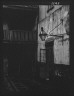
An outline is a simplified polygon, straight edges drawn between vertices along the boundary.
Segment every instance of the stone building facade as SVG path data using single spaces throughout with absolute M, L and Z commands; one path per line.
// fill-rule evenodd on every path
M 46 46 L 45 46 L 47 42 L 51 43 L 49 42 L 53 41 L 53 45 L 52 49 L 53 51 L 53 55 L 54 60 L 53 61 L 54 65 L 70 65 L 70 47 L 69 32 L 70 31 L 69 28 L 70 30 L 69 25 L 70 27 L 69 20 L 70 15 L 69 17 L 70 6 L 68 5 L 54 5 L 54 8 L 51 10 L 50 10 L 51 8 L 50 4 L 49 6 L 47 5 L 39 5 L 39 16 L 38 31 L 38 45 L 37 54 L 37 58 L 38 62 L 41 62 L 41 64 L 43 63 L 40 68 L 40 76 L 43 78 L 45 78 L 49 76 L 49 65 L 46 65 L 47 62 L 45 61 L 47 61 L 46 54 L 47 56 L 46 51 Z M 41 31 L 41 27 L 43 27 L 44 30 L 48 35 L 44 41 L 42 41 L 39 35 Z M 51 54 L 51 57 L 52 57 L 52 54 L 49 51 L 48 55 L 49 54 L 48 56 Z M 61 34 L 63 36 L 58 36 Z M 49 58 L 49 62 L 51 58 L 50 59 L 50 57 L 47 58 Z M 47 66 L 45 70 L 45 65 Z M 48 72 L 44 71 L 47 70 L 48 70 Z M 49 9 L 50 11 L 48 11 Z M 52 48 L 49 49 L 51 51 L 50 49 Z
M 39 36 L 39 35 L 41 31 L 41 27 L 43 27 L 45 32 L 48 34 L 54 35 L 65 34 L 63 38 L 59 37 L 60 38 L 57 38 L 53 36 L 48 36 L 47 40 L 48 40 L 50 39 L 51 41 L 51 37 L 55 39 L 52 40 L 54 40 L 54 44 L 53 48 L 54 54 L 54 63 L 57 64 L 63 64 L 67 65 L 71 64 L 69 62 L 69 35 L 66 34 L 66 26 L 65 28 L 66 23 L 68 27 L 67 29 L 69 30 L 69 24 L 67 24 L 67 21 L 70 22 L 68 21 L 69 13 L 69 5 L 55 5 L 53 10 L 51 11 L 47 14 L 48 6 L 40 5 L 39 8 L 39 14 L 40 12 L 39 17 L 38 32 L 38 61 L 40 61 L 40 49 L 45 49 L 45 44 L 46 40 L 44 41 L 42 41 L 40 37 Z M 63 24 L 61 21 L 63 18 Z

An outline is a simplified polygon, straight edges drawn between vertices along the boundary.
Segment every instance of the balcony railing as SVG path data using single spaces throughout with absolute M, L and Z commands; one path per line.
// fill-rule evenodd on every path
M 4 33 L 4 39 L 2 40 L 9 41 L 36 41 L 36 33 L 31 31 L 17 30 L 5 30 L 3 31 Z

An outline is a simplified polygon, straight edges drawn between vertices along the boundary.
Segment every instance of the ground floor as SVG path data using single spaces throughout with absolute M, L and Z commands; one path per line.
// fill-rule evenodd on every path
M 53 94 L 51 95 L 60 94 L 73 94 L 72 88 L 73 84 L 73 80 L 71 74 L 71 66 L 70 66 L 59 64 L 58 65 L 53 63 L 51 67 L 51 64 L 49 68 L 47 67 L 50 65 L 46 65 L 46 63 L 37 62 L 36 59 L 37 53 L 36 55 L 37 50 L 36 52 L 37 44 L 36 46 L 33 42 L 31 43 L 27 42 L 29 43 L 21 44 L 6 44 L 2 45 L 3 54 L 2 55 L 2 66 L 3 74 L 2 83 L 3 81 L 1 88 L 1 94 L 4 96 L 9 94 L 10 95 L 15 95 L 13 94 L 19 95 L 24 94 L 31 95 L 46 95 Z M 47 78 L 48 76 L 48 80 Z
M 3 84 L 5 84 L 2 88 L 1 95 L 2 93 L 2 96 L 12 95 L 13 96 L 16 94 L 17 95 L 30 95 L 28 96 L 33 95 L 44 95 L 46 96 L 51 95 L 55 95 L 53 96 L 58 95 L 70 95 L 71 96 L 73 93 L 73 85 L 72 81 L 68 81 L 62 80 L 64 81 L 56 80 L 57 81 L 53 80 L 45 81 L 46 80 L 41 80 L 37 81 L 32 79 L 16 78 L 11 78 L 13 79 L 9 78 L 9 82 L 8 79 L 5 83 L 5 80 Z

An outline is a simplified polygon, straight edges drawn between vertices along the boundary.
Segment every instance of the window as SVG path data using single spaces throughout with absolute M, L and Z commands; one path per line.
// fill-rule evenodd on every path
M 46 63 L 46 49 L 40 49 L 40 62 L 42 62 Z

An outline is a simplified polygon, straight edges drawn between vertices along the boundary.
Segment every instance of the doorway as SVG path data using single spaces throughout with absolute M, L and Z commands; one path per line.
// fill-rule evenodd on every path
M 53 68 L 54 60 L 53 47 L 54 42 L 52 41 L 50 42 L 46 42 L 45 47 L 46 45 L 46 78 L 50 78 L 49 77 L 52 72 L 51 72 Z

